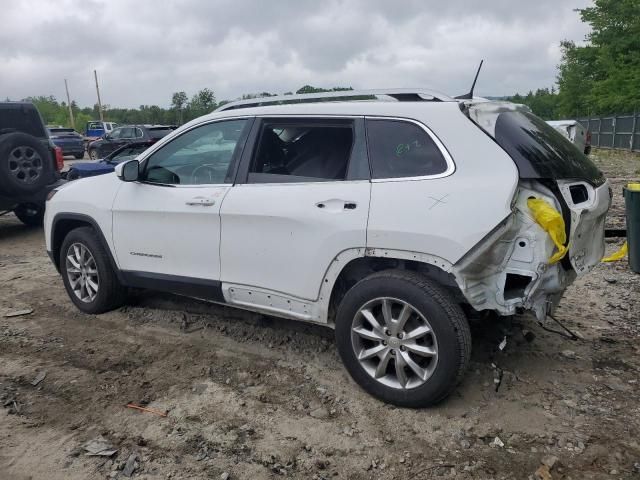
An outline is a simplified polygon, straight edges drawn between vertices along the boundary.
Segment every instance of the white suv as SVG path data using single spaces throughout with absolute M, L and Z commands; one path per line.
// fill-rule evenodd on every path
M 176 130 L 133 160 L 119 165 L 115 173 L 69 183 L 52 194 L 46 210 L 46 245 L 73 303 L 85 313 L 101 313 L 122 305 L 128 287 L 156 289 L 282 317 L 335 327 L 338 350 L 351 376 L 367 391 L 388 403 L 414 407 L 429 405 L 446 398 L 463 375 L 470 358 L 471 342 L 467 316 L 485 310 L 508 316 L 522 310 L 531 310 L 543 322 L 573 279 L 598 263 L 604 252 L 604 219 L 610 203 L 609 184 L 592 162 L 550 126 L 520 106 L 477 99 L 458 100 L 427 90 L 395 90 L 275 97 L 231 103 Z M 548 233 L 536 222 L 527 202 L 532 197 L 545 200 L 566 221 L 568 255 L 556 264 L 549 260 L 557 249 Z

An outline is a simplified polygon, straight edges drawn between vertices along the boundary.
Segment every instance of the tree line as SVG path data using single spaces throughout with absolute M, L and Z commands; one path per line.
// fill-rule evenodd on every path
M 588 23 L 591 29 L 584 45 L 578 45 L 574 42 L 565 40 L 560 43 L 562 55 L 557 74 L 557 88 L 542 88 L 524 95 L 514 95 L 507 98 L 512 101 L 529 105 L 534 113 L 546 119 L 571 118 L 611 114 L 616 113 L 620 114 L 640 111 L 640 0 L 595 0 L 593 6 L 577 10 L 583 22 Z
M 230 101 L 224 100 L 218 102 L 214 93 L 211 89 L 205 88 L 196 93 L 190 98 L 185 91 L 173 92 L 170 105 L 167 109 L 156 105 L 141 105 L 137 108 L 116 108 L 103 104 L 103 114 L 105 121 L 115 122 L 119 124 L 153 124 L 180 125 L 210 112 Z M 67 103 L 63 101 L 59 101 L 53 96 L 36 96 L 23 99 L 34 103 L 40 112 L 46 124 L 58 126 L 71 127 L 71 120 Z M 100 114 L 98 106 L 80 108 L 75 101 L 71 101 L 71 108 L 74 117 L 76 130 L 82 131 L 88 121 L 100 119 Z M 352 90 L 352 87 L 336 87 L 327 89 L 306 85 L 296 91 L 295 94 Z M 248 99 L 273 96 L 277 94 L 267 92 L 245 94 L 239 99 Z M 290 95 L 294 92 L 287 92 L 283 95 Z

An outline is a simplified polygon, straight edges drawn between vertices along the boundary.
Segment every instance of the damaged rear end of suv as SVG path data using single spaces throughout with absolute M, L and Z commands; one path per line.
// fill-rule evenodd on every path
M 452 268 L 459 286 L 470 305 L 477 311 L 492 310 L 502 315 L 512 315 L 523 310 L 531 310 L 540 323 L 552 314 L 564 291 L 576 277 L 587 272 L 599 263 L 604 253 L 604 222 L 611 200 L 611 190 L 605 177 L 587 156 L 524 106 L 505 102 L 465 101 L 460 104 L 467 116 L 507 152 L 517 166 L 519 179 L 510 214 L 482 241 Z M 538 217 L 538 213 L 554 223 L 555 231 L 548 231 Z M 536 212 L 536 206 L 544 208 L 544 212 Z

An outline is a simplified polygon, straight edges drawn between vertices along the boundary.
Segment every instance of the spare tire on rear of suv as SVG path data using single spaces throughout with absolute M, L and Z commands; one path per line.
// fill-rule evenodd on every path
M 46 186 L 51 180 L 53 164 L 50 152 L 40 140 L 33 136 L 18 132 L 0 135 L 0 193 L 7 195 L 18 195 L 34 193 Z

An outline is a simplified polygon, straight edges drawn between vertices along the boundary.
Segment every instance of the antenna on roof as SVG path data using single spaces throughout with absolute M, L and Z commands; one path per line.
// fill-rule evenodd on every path
M 478 68 L 473 82 L 470 90 L 468 93 L 454 97 L 456 99 L 473 99 L 473 94 L 476 83 L 484 60 L 481 60 Z

